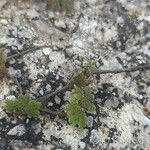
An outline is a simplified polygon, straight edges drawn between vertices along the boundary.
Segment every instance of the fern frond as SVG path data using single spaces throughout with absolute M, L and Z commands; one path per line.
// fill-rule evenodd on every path
M 86 115 L 83 109 L 82 110 L 82 106 L 81 108 L 78 103 L 75 99 L 70 101 L 69 102 L 66 106 L 65 110 L 67 114 L 69 121 L 70 124 L 76 125 L 80 128 L 83 129 L 86 125 Z
M 82 128 L 86 127 L 86 124 L 87 120 L 86 111 L 95 111 L 95 107 L 93 103 L 94 97 L 94 95 L 92 93 L 92 89 L 88 86 L 83 87 L 79 87 L 75 86 L 75 89 L 72 90 L 72 96 L 71 98 L 66 105 L 65 109 L 66 115 L 67 113 L 68 119 L 70 124 L 77 125 L 79 128 L 84 129 Z

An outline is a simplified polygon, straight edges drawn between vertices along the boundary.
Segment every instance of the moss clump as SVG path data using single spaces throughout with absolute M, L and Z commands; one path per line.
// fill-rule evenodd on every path
M 41 104 L 38 102 L 33 100 L 27 95 L 21 95 L 23 96 L 19 96 L 16 100 L 8 100 L 6 101 L 6 105 L 5 107 L 7 112 L 15 116 L 26 116 L 30 118 L 33 117 L 38 117 L 40 114 L 40 110 L 39 112 Z
M 7 70 L 5 65 L 6 61 L 6 60 L 2 51 L 0 49 L 0 79 L 1 79 L 7 74 Z

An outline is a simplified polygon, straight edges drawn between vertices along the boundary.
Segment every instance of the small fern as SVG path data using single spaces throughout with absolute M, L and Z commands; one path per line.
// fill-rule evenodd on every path
M 77 125 L 79 128 L 84 129 L 82 128 L 86 127 L 87 118 L 86 115 L 86 111 L 91 111 L 91 112 L 95 111 L 95 107 L 93 103 L 94 95 L 93 96 L 92 91 L 90 87 L 88 86 L 83 87 L 79 87 L 75 86 L 75 90 L 74 88 L 72 92 L 72 96 L 71 98 L 66 105 L 65 109 L 66 115 L 67 113 L 68 119 L 70 124 Z
M 90 69 L 94 66 L 96 66 L 94 65 L 98 62 L 95 60 L 91 60 L 87 65 L 86 63 L 86 67 L 85 65 L 82 70 L 77 71 L 73 76 L 70 81 L 69 89 L 73 89 L 74 87 L 74 85 L 78 87 L 83 87 L 88 85 L 89 83 L 87 79 L 89 77 L 90 73 Z
M 17 98 L 19 99 L 13 100 L 8 100 L 7 99 L 5 108 L 7 112 L 13 114 L 15 116 L 26 116 L 31 118 L 32 117 L 38 117 L 40 113 L 40 110 L 39 112 L 41 104 L 38 102 L 34 101 L 27 95 L 22 95 Z

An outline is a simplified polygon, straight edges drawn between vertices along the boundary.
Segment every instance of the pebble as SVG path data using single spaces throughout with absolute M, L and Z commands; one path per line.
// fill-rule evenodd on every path
M 29 119 L 27 117 L 26 122 L 27 125 L 29 123 Z
M 136 56 L 136 58 L 139 64 L 145 64 L 146 62 L 142 56 Z
M 138 98 L 141 99 L 143 99 L 143 95 L 140 94 Z
M 12 135 L 21 136 L 26 133 L 24 132 L 26 131 L 24 126 L 25 125 L 21 124 L 19 125 L 18 125 L 11 129 L 10 130 L 7 134 L 8 135 Z
M 52 12 L 49 12 L 48 16 L 50 17 L 48 18 L 54 18 L 55 16 L 54 12 L 50 11 Z
M 124 24 L 124 19 L 120 16 L 118 17 L 117 18 L 117 24 L 118 24 L 122 27 Z
M 17 98 L 13 95 L 10 95 L 6 97 L 6 99 L 11 100 L 15 100 Z
M 14 58 L 13 58 L 9 60 L 9 64 L 12 64 L 10 65 L 15 64 L 15 62 L 16 62 Z
M 87 121 L 87 125 L 88 127 L 92 127 L 93 125 L 93 117 L 92 116 L 88 116 Z
M 49 48 L 45 48 L 44 47 L 43 52 L 45 55 L 49 55 L 51 51 L 51 49 Z
M 0 22 L 1 24 L 6 25 L 8 24 L 8 21 L 5 19 L 1 19 Z
M 68 57 L 72 57 L 74 54 L 74 50 L 72 49 L 67 48 L 66 51 L 65 51 L 68 56 Z
M 19 70 L 15 70 L 13 67 L 9 67 L 8 71 L 10 75 L 14 76 L 15 77 L 21 77 L 22 76 L 21 71 L 22 70 L 17 69 Z
M 27 11 L 27 15 L 32 19 L 33 18 L 39 18 L 39 16 L 38 12 L 34 9 L 30 9 Z
M 55 105 L 51 102 L 49 102 L 48 105 L 49 107 Z
M 56 104 L 60 104 L 61 100 L 56 94 L 55 99 Z
M 47 84 L 46 87 L 45 87 L 47 92 L 49 92 L 53 89 L 52 88 L 50 84 Z
M 38 92 L 42 95 L 44 95 L 44 90 L 42 89 Z
M 79 141 L 79 146 L 81 150 L 84 149 L 86 145 L 85 142 L 81 141 L 80 143 Z
M 109 133 L 109 128 L 105 127 L 101 129 L 101 130 L 104 135 L 108 135 Z
M 62 20 L 57 20 L 59 21 L 55 21 L 55 26 L 56 26 L 60 28 L 66 28 L 66 25 L 64 21 Z
M 0 120 L 6 117 L 6 113 L 4 112 L 2 108 L 0 108 Z

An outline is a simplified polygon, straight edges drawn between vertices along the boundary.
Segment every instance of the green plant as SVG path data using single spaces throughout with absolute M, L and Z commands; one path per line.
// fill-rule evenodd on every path
M 76 125 L 80 128 L 83 129 L 86 125 L 87 119 L 86 115 L 86 111 L 90 111 L 91 112 L 95 111 L 95 107 L 93 103 L 94 97 L 93 93 L 92 95 L 92 90 L 89 86 L 79 87 L 75 86 L 75 89 L 72 90 L 72 94 L 71 98 L 68 102 L 65 107 L 65 111 L 69 120 L 69 123 L 75 125 Z
M 82 70 L 77 71 L 73 76 L 70 81 L 69 88 L 69 89 L 73 89 L 74 87 L 75 84 L 77 87 L 83 87 L 89 84 L 88 80 L 87 80 L 90 75 L 90 71 L 91 67 L 96 66 L 94 65 L 98 62 L 95 60 L 91 60 L 87 65 L 86 63 L 86 67 L 85 65 Z
M 30 96 L 26 95 L 22 95 L 20 96 L 15 100 L 8 100 L 6 101 L 6 105 L 5 107 L 7 112 L 12 114 L 16 116 L 26 116 L 31 118 L 32 117 L 38 117 L 40 113 L 40 106 L 41 106 L 40 102 L 35 101 L 30 98 Z

